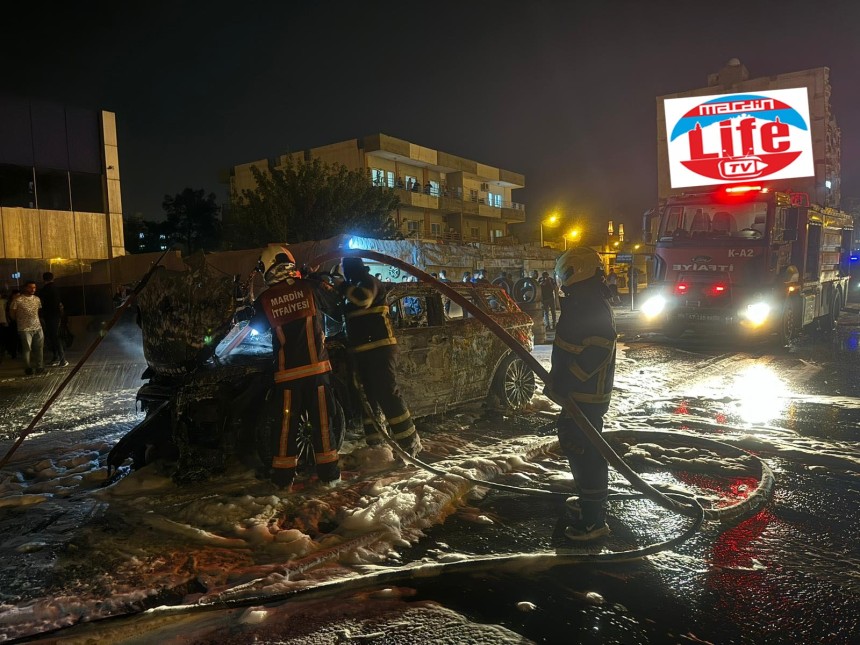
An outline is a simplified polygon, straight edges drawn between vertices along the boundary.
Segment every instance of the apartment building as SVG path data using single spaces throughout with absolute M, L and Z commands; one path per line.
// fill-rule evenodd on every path
M 9 285 L 28 279 L 41 279 L 41 273 L 49 269 L 58 275 L 80 272 L 85 263 L 125 255 L 115 114 L 111 112 L 73 107 L 15 97 L 0 96 L 0 266 L 3 284 Z
M 354 139 L 283 155 L 271 160 L 260 160 L 238 165 L 231 169 L 230 189 L 233 194 L 256 187 L 251 168 L 256 167 L 264 172 L 283 165 L 288 158 L 309 160 L 318 159 L 330 164 L 339 163 L 352 170 L 364 170 L 371 185 L 396 190 L 401 204 L 394 215 L 399 229 L 405 237 L 426 240 L 493 243 L 501 244 L 513 242 L 508 225 L 525 222 L 525 205 L 513 201 L 513 191 L 525 186 L 524 175 L 378 133 L 359 139 Z

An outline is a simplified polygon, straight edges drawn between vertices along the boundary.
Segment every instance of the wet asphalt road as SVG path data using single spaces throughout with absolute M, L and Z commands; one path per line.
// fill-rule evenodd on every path
M 860 560 L 855 544 L 860 520 L 860 372 L 858 306 L 852 305 L 833 334 L 807 334 L 790 349 L 755 343 L 739 348 L 727 342 L 669 341 L 621 311 L 618 319 L 622 342 L 614 400 L 607 422 L 607 430 L 676 430 L 713 438 L 755 453 L 774 470 L 777 481 L 772 500 L 762 512 L 728 528 L 710 523 L 680 547 L 645 560 L 624 564 L 559 566 L 543 572 L 482 569 L 405 583 L 417 589 L 416 599 L 433 599 L 480 622 L 497 622 L 536 642 L 631 643 L 699 642 L 728 643 L 850 643 L 860 631 L 860 588 L 856 576 Z M 439 561 L 449 554 L 518 553 L 564 547 L 562 512 L 558 504 L 493 491 L 441 524 L 425 531 L 426 537 L 400 553 L 400 562 L 423 558 Z M 116 440 L 138 418 L 127 407 L 143 366 L 132 326 L 119 326 L 117 335 L 104 342 L 52 415 L 45 415 L 45 427 L 60 429 L 72 418 L 77 431 Z M 684 521 L 640 501 L 612 503 L 610 550 L 628 549 L 675 533 Z M 10 438 L 66 374 L 59 369 L 40 380 L 17 378 L 8 362 L 0 367 L 3 433 Z M 551 435 L 554 428 L 546 416 L 535 414 L 522 417 L 478 419 L 462 441 L 486 442 L 497 433 Z M 30 539 L 69 533 L 96 511 L 81 505 L 75 514 L 53 514 L 45 508 L 34 512 L 22 524 Z M 668 473 L 673 482 L 715 488 L 733 483 L 731 474 L 676 471 Z M 12 464 L 34 460 L 46 444 L 79 440 L 54 432 L 23 445 Z M 0 533 L 6 546 L 23 531 L 20 512 L 0 515 Z M 19 565 L 6 557 L 0 575 L 7 593 Z M 549 457 L 540 464 L 544 471 L 565 470 L 562 461 Z M 50 576 L 51 554 L 41 550 L 43 573 Z M 528 473 L 530 484 L 545 483 L 541 470 Z M 534 603 L 534 612 L 515 609 L 522 601 Z M 114 428 L 100 427 L 98 421 L 110 416 Z M 482 514 L 495 521 L 475 523 Z M 424 429 L 431 440 L 435 429 Z

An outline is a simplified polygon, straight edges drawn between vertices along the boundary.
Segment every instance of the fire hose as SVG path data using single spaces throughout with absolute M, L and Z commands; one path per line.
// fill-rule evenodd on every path
M 433 286 L 441 293 L 459 305 L 480 321 L 530 367 L 546 386 L 550 381 L 550 375 L 530 352 L 498 323 L 467 298 L 451 287 L 422 270 L 402 260 L 371 250 L 342 250 L 322 254 L 308 264 L 315 266 L 346 257 L 355 257 L 375 260 L 398 268 Z M 701 505 L 692 497 L 663 493 L 640 477 L 615 451 L 590 422 L 570 395 L 562 396 L 555 394 L 554 401 L 572 416 L 581 430 L 609 464 L 617 471 L 644 497 L 664 508 L 689 517 L 698 518 L 702 513 Z M 738 511 L 747 512 L 753 510 L 747 500 L 752 499 L 766 501 L 773 486 L 774 478 L 769 468 L 759 460 L 762 472 L 758 487 L 743 501 L 737 504 L 706 512 L 707 516 L 717 519 L 737 515 Z M 401 456 L 420 467 L 434 472 L 433 467 L 407 455 L 392 439 L 389 443 L 396 448 Z M 480 485 L 498 488 L 504 485 L 476 480 Z M 532 489 L 517 489 L 545 496 L 546 491 L 537 492 Z M 384 438 L 388 433 L 382 432 Z
M 611 495 L 614 499 L 644 497 L 667 509 L 693 518 L 692 524 L 677 537 L 640 548 L 619 552 L 585 552 L 560 548 L 552 553 L 520 553 L 471 557 L 465 561 L 411 565 L 387 571 L 366 574 L 348 581 L 332 580 L 311 587 L 305 586 L 262 597 L 247 586 L 216 595 L 199 604 L 180 607 L 162 607 L 149 611 L 162 614 L 207 612 L 281 601 L 296 597 L 315 597 L 336 594 L 373 585 L 390 584 L 406 579 L 490 568 L 496 572 L 510 566 L 518 572 L 524 564 L 533 569 L 547 568 L 561 564 L 618 563 L 633 561 L 672 547 L 687 539 L 708 519 L 717 520 L 733 518 L 756 510 L 767 499 L 774 483 L 774 476 L 760 459 L 761 477 L 758 487 L 743 502 L 716 509 L 706 509 L 692 496 L 670 492 L 664 493 L 645 481 L 626 464 L 588 420 L 571 397 L 563 397 L 557 403 L 570 414 L 605 459 L 639 491 L 639 495 Z M 434 287 L 484 324 L 520 358 L 547 384 L 550 376 L 532 354 L 494 320 L 460 293 L 427 273 L 401 260 L 370 250 L 352 250 L 324 254 L 314 259 L 313 266 L 344 257 L 358 257 L 376 260 L 401 269 Z M 384 429 L 359 388 L 361 402 L 368 417 L 373 419 L 384 440 L 405 461 L 439 476 L 455 476 L 479 486 L 539 496 L 566 497 L 565 493 L 507 485 L 472 478 L 460 473 L 455 475 L 426 463 L 406 453 Z M 366 545 L 384 537 L 384 531 L 374 531 L 294 562 L 285 567 L 283 574 L 288 577 L 337 558 L 344 549 Z M 685 436 L 685 440 L 706 447 L 716 446 L 745 455 L 750 454 L 732 446 L 705 438 Z M 114 623 L 130 616 L 126 614 L 95 620 L 94 624 Z M 668 436 L 672 433 L 637 431 L 637 435 Z M 152 269 L 135 290 L 134 296 L 142 289 L 151 274 Z M 64 631 L 68 628 L 60 628 L 41 635 Z M 79 365 L 86 359 L 95 347 L 96 342 Z M 11 449 L 2 463 L 9 459 Z M 59 389 L 49 403 L 59 394 Z M 36 424 L 36 418 L 28 431 Z

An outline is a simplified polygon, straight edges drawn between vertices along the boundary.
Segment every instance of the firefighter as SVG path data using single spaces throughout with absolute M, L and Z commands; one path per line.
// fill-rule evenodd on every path
M 262 273 L 267 287 L 256 300 L 250 325 L 257 331 L 271 328 L 274 365 L 274 386 L 267 396 L 264 413 L 268 422 L 277 426 L 271 428 L 263 454 L 272 454 L 271 479 L 278 487 L 289 488 L 293 482 L 297 468 L 299 424 L 305 414 L 311 427 L 311 440 L 317 475 L 321 482 L 332 484 L 340 479 L 336 438 L 333 423 L 334 403 L 329 381 L 331 367 L 324 342 L 323 309 L 337 308 L 337 295 L 333 288 L 323 283 L 302 278 L 291 252 L 279 245 L 270 245 L 262 252 L 257 268 Z
M 605 414 L 608 410 L 613 386 L 616 356 L 616 326 L 610 302 L 611 293 L 604 280 L 603 264 L 598 254 L 589 248 L 575 247 L 560 255 L 555 268 L 557 282 L 564 296 L 561 300 L 561 311 L 552 350 L 549 395 L 557 400 L 573 400 L 598 432 L 602 432 Z M 577 424 L 573 416 L 562 409 L 558 421 L 559 445 L 567 460 L 580 494 L 565 500 L 571 521 L 564 534 L 573 541 L 592 540 L 609 534 L 609 528 L 606 522 L 606 502 L 608 495 L 608 463 Z
M 396 355 L 396 339 L 390 322 L 385 290 L 381 282 L 373 276 L 360 258 L 344 258 L 342 263 L 345 280 L 340 287 L 344 298 L 343 308 L 349 349 L 359 379 L 370 407 L 375 414 L 380 407 L 390 428 L 391 436 L 403 450 L 413 457 L 421 451 L 420 440 L 408 408 L 402 397 L 395 379 Z M 363 423 L 368 446 L 380 445 L 383 439 L 372 419 L 365 414 Z

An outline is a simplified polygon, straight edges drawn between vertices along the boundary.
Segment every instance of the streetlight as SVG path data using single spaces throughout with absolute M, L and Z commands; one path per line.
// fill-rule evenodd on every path
M 577 237 L 578 237 L 580 233 L 579 229 L 574 228 L 569 231 L 563 236 L 564 240 L 564 250 L 567 250 L 568 246 L 567 247 L 568 237 L 570 237 L 572 243 Z
M 555 226 L 559 221 L 559 217 L 557 214 L 553 214 L 545 220 L 542 220 L 540 224 L 540 245 L 542 249 L 544 245 L 544 233 L 543 229 L 544 225 L 551 226 Z

